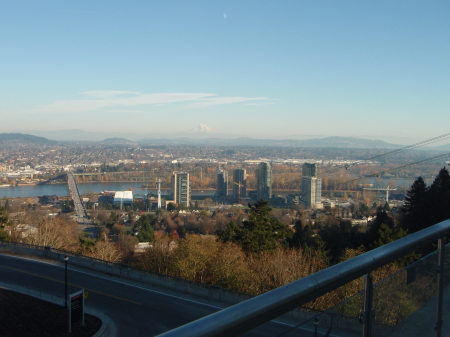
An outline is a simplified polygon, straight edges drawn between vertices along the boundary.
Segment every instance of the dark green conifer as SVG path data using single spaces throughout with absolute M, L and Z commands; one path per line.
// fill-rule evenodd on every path
M 414 182 L 408 192 L 401 210 L 402 215 L 401 226 L 404 229 L 408 229 L 408 233 L 413 233 L 430 226 L 429 211 L 430 206 L 427 197 L 428 188 L 422 177 L 418 177 Z
M 6 210 L 0 206 L 0 241 L 8 241 L 10 240 L 10 236 L 9 235 L 4 229 L 5 226 L 8 225 L 8 215 Z
M 431 205 L 430 219 L 431 223 L 430 225 L 435 224 L 441 222 L 450 218 L 450 176 L 448 171 L 444 166 L 440 171 L 431 185 L 428 191 L 428 198 Z
M 226 242 L 230 241 L 241 245 L 244 250 L 248 252 L 259 252 L 268 250 L 272 250 L 286 243 L 286 240 L 290 239 L 292 235 L 292 231 L 284 224 L 280 221 L 270 216 L 271 209 L 268 205 L 269 203 L 261 199 L 254 205 L 249 205 L 249 219 L 242 222 L 242 226 L 239 226 L 232 222 L 227 225 L 227 229 L 219 235 L 219 240 Z

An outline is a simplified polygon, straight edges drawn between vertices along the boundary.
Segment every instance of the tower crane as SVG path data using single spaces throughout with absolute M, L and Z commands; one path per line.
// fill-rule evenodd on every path
M 386 202 L 388 202 L 389 195 L 389 191 L 394 191 L 398 189 L 394 188 L 391 188 L 388 186 L 385 188 L 364 188 L 364 190 L 371 190 L 382 191 L 386 191 Z
M 239 204 L 241 200 L 240 196 L 242 186 L 243 188 L 244 186 L 244 185 L 240 183 L 234 182 L 232 183 L 238 186 L 238 202 Z

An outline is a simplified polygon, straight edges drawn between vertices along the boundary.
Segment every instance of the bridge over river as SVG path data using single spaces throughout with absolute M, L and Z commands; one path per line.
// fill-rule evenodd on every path
M 79 226 L 79 229 L 83 231 L 88 232 L 91 238 L 97 238 L 99 234 L 99 228 L 92 221 L 88 216 L 80 195 L 75 179 L 72 173 L 70 171 L 67 175 L 67 179 L 69 191 L 74 203 L 75 210 L 76 214 L 76 220 Z

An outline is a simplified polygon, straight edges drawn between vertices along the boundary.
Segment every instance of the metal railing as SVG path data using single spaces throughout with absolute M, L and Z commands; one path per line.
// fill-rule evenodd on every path
M 438 241 L 437 286 L 438 299 L 437 303 L 436 336 L 441 337 L 442 323 L 442 293 L 444 285 L 444 236 L 450 235 L 450 219 L 358 256 L 301 279 L 205 317 L 160 335 L 160 337 L 169 337 L 182 336 L 186 337 L 227 336 L 236 336 L 244 333 L 282 315 L 339 287 L 362 276 L 365 276 L 364 289 L 364 310 L 361 316 L 361 320 L 363 324 L 362 336 L 371 337 L 373 287 L 370 272 L 391 262 L 427 244 Z

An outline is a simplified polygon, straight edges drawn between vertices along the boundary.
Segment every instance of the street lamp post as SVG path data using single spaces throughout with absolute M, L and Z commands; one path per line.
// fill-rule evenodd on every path
M 317 331 L 319 323 L 319 320 L 316 316 L 313 321 L 313 322 L 315 329 L 315 337 L 317 337 Z
M 65 302 L 65 308 L 67 308 L 67 299 L 68 295 L 67 280 L 68 262 L 69 258 L 66 254 L 64 257 L 65 267 L 65 299 L 64 304 Z

